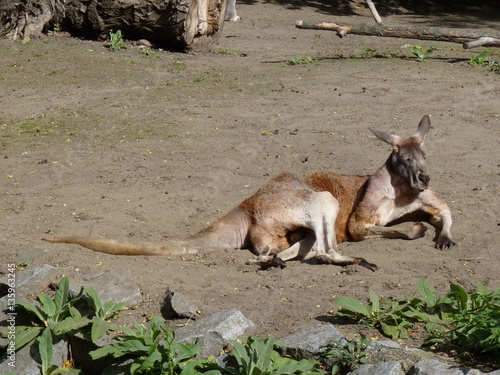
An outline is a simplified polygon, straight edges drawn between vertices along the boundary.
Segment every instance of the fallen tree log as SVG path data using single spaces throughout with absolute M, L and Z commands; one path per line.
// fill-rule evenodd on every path
M 38 37 L 51 28 L 67 31 L 72 35 L 95 39 L 107 39 L 110 32 L 120 30 L 127 39 L 146 39 L 159 46 L 174 49 L 201 51 L 207 50 L 219 38 L 224 23 L 227 0 L 2 0 L 0 7 L 0 33 L 5 34 L 14 39 L 25 39 Z
M 488 37 L 481 37 L 479 39 L 467 42 L 463 44 L 463 48 L 466 49 L 474 48 L 476 47 L 483 46 L 500 47 L 500 39 L 496 38 Z
M 296 22 L 296 28 L 307 29 L 315 29 L 335 31 L 339 37 L 343 37 L 348 34 L 388 37 L 406 38 L 424 40 L 446 41 L 464 44 L 484 37 L 478 32 L 473 30 L 433 27 L 406 25 L 367 24 L 347 25 L 340 25 L 335 23 L 321 22 L 312 22 L 300 20 Z M 489 39 L 498 39 L 499 37 Z

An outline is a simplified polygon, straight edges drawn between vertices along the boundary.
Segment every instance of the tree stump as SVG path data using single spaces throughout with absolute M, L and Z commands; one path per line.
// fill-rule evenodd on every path
M 26 39 L 39 37 L 52 28 L 67 31 L 73 35 L 93 39 L 107 39 L 111 31 L 121 30 L 124 37 L 131 40 L 146 39 L 158 46 L 173 49 L 200 51 L 207 51 L 214 42 L 218 40 L 224 23 L 227 0 L 0 0 L 0 33 L 5 34 L 14 39 Z

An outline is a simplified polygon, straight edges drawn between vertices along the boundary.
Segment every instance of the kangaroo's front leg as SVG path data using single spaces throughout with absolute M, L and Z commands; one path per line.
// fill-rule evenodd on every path
M 429 221 L 432 225 L 441 230 L 436 243 L 436 247 L 442 250 L 450 248 L 457 244 L 452 241 L 451 231 L 452 222 L 451 213 L 446 203 L 431 190 L 427 190 L 426 194 L 422 194 L 424 203 L 422 210 L 431 215 Z

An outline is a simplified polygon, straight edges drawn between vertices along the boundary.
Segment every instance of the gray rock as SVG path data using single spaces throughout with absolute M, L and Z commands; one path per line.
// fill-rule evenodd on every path
M 347 343 L 347 342 L 343 335 L 331 324 L 320 324 L 303 331 L 298 332 L 278 340 L 286 346 L 282 350 L 283 353 L 297 359 L 317 359 L 320 354 L 324 351 L 329 344 L 335 344 L 343 345 Z
M 166 294 L 164 303 L 162 307 L 162 315 L 167 318 L 171 317 L 178 318 L 186 318 L 191 319 L 196 318 L 199 310 L 197 306 L 187 297 L 182 294 L 169 290 Z
M 366 351 L 370 352 L 371 351 L 375 351 L 387 348 L 402 349 L 402 347 L 397 343 L 393 341 L 389 340 L 373 340 L 367 345 L 366 350 Z
M 369 344 L 366 350 L 368 360 L 370 364 L 385 362 L 396 361 L 400 363 L 405 373 L 409 371 L 415 363 L 424 359 L 438 359 L 440 357 L 432 353 L 417 349 L 405 349 L 396 344 L 397 343 L 391 344 L 385 340 L 380 342 L 373 342 Z
M 65 275 L 77 273 L 72 267 L 56 267 L 46 264 L 31 269 L 29 268 L 16 272 L 16 283 L 15 287 L 16 291 L 16 297 L 27 294 L 39 291 L 46 288 L 51 282 L 58 283 L 60 278 Z
M 48 252 L 48 250 L 47 249 L 27 247 L 22 247 L 24 248 L 19 248 L 15 250 L 15 261 L 11 263 L 16 263 L 17 265 L 26 264 L 32 264 L 35 259 Z
M 228 367 L 230 366 L 235 367 L 237 366 L 237 362 L 234 358 L 233 356 L 228 353 L 225 352 L 215 358 L 212 362 L 215 363 L 221 367 Z
M 375 364 L 365 364 L 361 366 L 356 370 L 348 373 L 347 375 L 404 375 L 402 367 L 400 363 L 396 361 L 392 361 L 388 362 L 383 362 Z
M 407 375 L 483 375 L 482 371 L 475 369 L 461 368 L 457 366 L 444 363 L 437 360 L 429 359 L 418 361 L 412 368 Z M 495 371 L 496 373 L 500 373 L 500 371 Z M 488 374 L 492 375 L 495 373 L 490 373 Z
M 142 301 L 142 295 L 133 275 L 130 270 L 113 270 L 109 271 L 101 271 L 88 275 L 84 276 L 83 281 L 78 282 L 76 281 L 71 283 L 70 287 L 72 295 L 76 295 L 79 293 L 82 286 L 87 287 L 91 287 L 96 290 L 96 291 L 101 298 L 102 302 L 111 301 L 118 303 L 124 303 L 128 307 L 139 305 Z
M 15 354 L 15 358 L 7 358 L 7 352 L 0 359 L 0 375 L 5 375 L 10 372 L 21 375 L 40 375 L 41 371 L 40 367 L 41 361 L 38 350 L 38 346 L 36 342 L 34 342 L 22 348 L 17 352 Z M 69 359 L 69 351 L 67 342 L 60 340 L 53 345 L 53 358 L 51 364 L 61 367 L 64 362 Z M 14 363 L 15 367 L 9 364 Z
M 240 312 L 235 310 L 224 310 L 188 325 L 178 329 L 175 333 L 177 341 L 183 343 L 193 343 L 198 342 L 200 345 L 200 352 L 201 356 L 217 355 L 228 340 L 233 340 L 248 333 L 248 331 L 254 328 L 254 324 Z

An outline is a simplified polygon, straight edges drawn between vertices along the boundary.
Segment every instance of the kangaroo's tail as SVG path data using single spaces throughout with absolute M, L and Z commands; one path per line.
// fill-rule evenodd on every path
M 92 250 L 104 253 L 120 255 L 158 255 L 181 254 L 196 253 L 198 250 L 196 244 L 190 244 L 188 240 L 170 240 L 161 244 L 135 244 L 124 242 L 119 242 L 112 240 L 105 240 L 81 237 L 58 237 L 54 238 L 44 238 L 43 240 L 53 243 L 59 243 L 76 244 Z
M 43 240 L 53 243 L 61 243 L 76 244 L 98 252 L 120 255 L 167 255 L 196 253 L 202 250 L 237 248 L 243 248 L 247 243 L 248 230 L 250 225 L 250 219 L 247 212 L 237 207 L 209 227 L 198 233 L 185 239 L 173 240 L 169 240 L 160 244 L 135 244 L 124 242 L 119 242 L 112 240 L 105 240 L 71 236 L 71 237 L 44 238 Z

